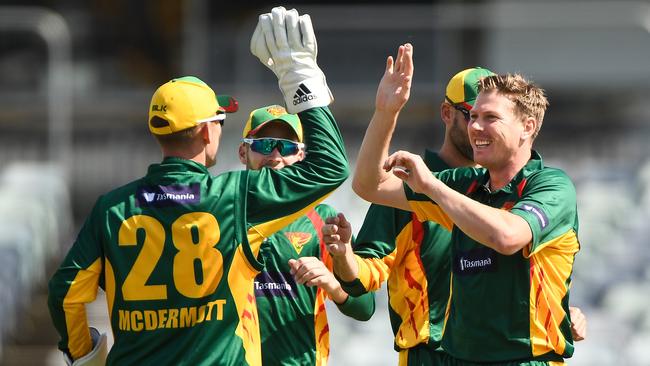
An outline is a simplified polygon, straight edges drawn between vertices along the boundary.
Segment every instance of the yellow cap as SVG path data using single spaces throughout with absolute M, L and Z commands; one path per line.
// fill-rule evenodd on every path
M 206 84 L 198 78 L 192 76 L 188 76 L 171 80 L 158 88 L 152 97 L 149 109 L 149 128 L 152 133 L 158 135 L 170 134 L 196 126 L 201 123 L 225 119 L 225 111 L 219 105 L 215 92 Z

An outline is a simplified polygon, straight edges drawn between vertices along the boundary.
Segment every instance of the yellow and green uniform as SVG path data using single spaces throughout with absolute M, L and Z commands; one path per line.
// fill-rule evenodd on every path
M 290 272 L 288 260 L 303 257 L 315 257 L 321 259 L 328 269 L 332 271 L 332 260 L 327 251 L 322 236 L 321 228 L 324 224 L 324 218 L 334 216 L 338 213 L 331 207 L 326 205 L 319 205 L 267 239 L 269 245 L 264 245 L 259 256 L 264 261 L 265 267 L 255 280 L 255 292 L 259 314 L 262 345 L 262 360 L 264 365 L 326 365 L 329 354 L 329 328 L 325 306 L 326 292 L 318 287 L 311 287 L 297 284 Z M 344 314 L 360 320 L 368 320 L 374 311 L 374 296 L 367 294 L 357 298 L 351 296 L 338 308 Z
M 308 146 L 306 159 L 282 170 L 236 171 L 212 177 L 202 164 L 178 158 L 165 158 L 161 163 L 150 165 L 147 175 L 100 197 L 80 231 L 71 249 L 49 284 L 49 309 L 60 336 L 59 348 L 77 358 L 89 352 L 92 348 L 84 304 L 94 301 L 98 286 L 105 291 L 112 330 L 115 342 L 108 356 L 107 365 L 261 365 L 259 322 L 253 283 L 263 264 L 257 258 L 264 239 L 304 215 L 344 181 L 348 174 L 348 165 L 340 133 L 328 108 L 314 108 L 300 114 Z
M 572 268 L 575 255 L 579 249 L 576 193 L 573 184 L 563 171 L 544 166 L 540 155 L 533 151 L 529 161 L 508 185 L 495 192 L 489 190 L 489 172 L 482 168 L 458 168 L 437 173 L 437 177 L 453 189 L 489 206 L 506 210 L 521 217 L 529 224 L 533 236 L 531 244 L 512 255 L 503 255 L 475 241 L 462 232 L 439 207 L 426 196 L 414 193 L 405 185 L 407 199 L 419 219 L 436 221 L 450 230 L 452 237 L 452 281 L 449 313 L 443 333 L 442 347 L 453 359 L 470 362 L 526 363 L 532 361 L 553 361 L 562 362 L 564 358 L 571 357 L 574 349 L 571 333 L 568 307 Z
M 373 204 L 370 207 L 354 244 L 354 249 L 359 267 L 359 279 L 353 282 L 342 284 L 347 293 L 358 295 L 371 291 L 376 291 L 386 280 L 389 299 L 389 312 L 391 324 L 395 336 L 394 347 L 400 353 L 399 360 L 400 365 L 429 365 L 436 362 L 438 357 L 445 311 L 448 302 L 450 281 L 450 247 L 451 235 L 448 230 L 431 221 L 420 222 L 411 212 Z M 440 171 L 450 168 L 435 152 L 425 151 L 425 162 L 432 171 Z

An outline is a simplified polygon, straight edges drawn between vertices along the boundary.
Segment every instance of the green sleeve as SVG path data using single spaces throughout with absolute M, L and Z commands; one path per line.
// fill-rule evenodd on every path
M 349 281 L 344 281 L 335 275 L 337 279 L 340 283 L 342 288 L 346 292 L 351 296 L 360 296 L 365 294 L 372 293 L 367 290 L 362 283 L 360 279 L 356 279 L 352 281 L 348 282 Z
M 529 177 L 521 197 L 511 209 L 512 213 L 521 217 L 530 225 L 533 239 L 530 252 L 535 252 L 539 245 L 558 237 L 571 230 L 578 231 L 577 222 L 577 201 L 575 187 L 566 174 L 562 170 L 546 168 Z
M 305 160 L 279 170 L 266 168 L 256 171 L 248 171 L 247 198 L 247 219 L 249 224 L 256 226 L 257 230 L 267 236 L 278 230 L 323 200 L 349 176 L 349 167 L 341 134 L 333 116 L 327 107 L 309 109 L 298 114 L 302 123 L 306 147 L 306 155 Z M 276 219 L 280 219 L 272 225 L 259 225 Z
M 370 319 L 374 313 L 375 309 L 375 300 L 374 293 L 367 293 L 360 296 L 355 296 L 349 295 L 345 302 L 342 304 L 336 304 L 341 313 L 354 319 L 361 321 L 366 321 Z

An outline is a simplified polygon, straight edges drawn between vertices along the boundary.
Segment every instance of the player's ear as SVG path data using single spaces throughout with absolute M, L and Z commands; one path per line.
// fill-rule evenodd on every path
M 245 143 L 241 143 L 239 146 L 238 154 L 240 162 L 245 165 L 247 164 L 247 147 Z
M 524 119 L 524 128 L 522 132 L 521 138 L 526 139 L 530 138 L 535 135 L 534 134 L 537 128 L 538 123 L 536 119 L 531 116 L 529 116 Z
M 204 144 L 207 145 L 210 143 L 213 138 L 216 138 L 216 136 L 213 136 L 211 132 L 210 126 L 206 123 L 202 123 L 198 128 L 199 128 L 199 132 L 198 133 L 203 141 Z
M 440 106 L 440 114 L 441 120 L 446 124 L 444 125 L 448 125 L 453 121 L 454 115 L 454 109 L 449 103 L 443 102 Z
M 296 161 L 301 161 L 305 158 L 306 154 L 305 150 L 306 149 L 302 148 L 297 152 L 298 160 Z

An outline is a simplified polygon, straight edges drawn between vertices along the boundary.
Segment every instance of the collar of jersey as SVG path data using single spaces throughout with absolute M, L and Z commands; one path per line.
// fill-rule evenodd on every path
M 185 172 L 192 173 L 209 174 L 207 167 L 204 165 L 191 160 L 184 159 L 176 157 L 165 157 L 162 162 L 158 164 L 154 164 L 150 165 L 148 171 L 148 175 L 155 174 L 162 174 L 170 172 Z
M 535 150 L 531 150 L 531 157 L 527 163 L 515 176 L 508 184 L 499 190 L 491 193 L 494 194 L 502 192 L 509 194 L 516 190 L 521 181 L 525 179 L 533 173 L 540 170 L 544 167 L 541 155 Z M 489 182 L 490 178 L 489 173 L 486 169 L 486 173 L 480 178 L 478 184 L 489 188 Z

